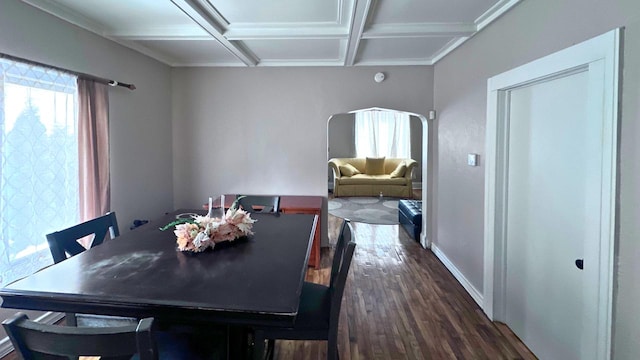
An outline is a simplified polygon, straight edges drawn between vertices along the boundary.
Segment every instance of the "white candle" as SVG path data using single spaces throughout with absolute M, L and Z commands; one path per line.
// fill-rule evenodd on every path
M 206 216 L 211 216 L 212 212 L 212 204 L 213 200 L 212 197 L 209 197 L 208 210 L 208 215 Z
M 225 194 L 221 195 L 221 206 L 222 212 L 224 215 L 225 211 L 225 195 L 223 195 Z

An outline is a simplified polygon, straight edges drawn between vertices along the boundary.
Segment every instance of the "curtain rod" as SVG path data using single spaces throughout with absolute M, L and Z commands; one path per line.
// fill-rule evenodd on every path
M 26 59 L 2 53 L 0 53 L 0 58 L 5 58 L 9 60 L 21 62 L 29 64 L 43 67 L 56 70 L 63 72 L 70 73 L 84 79 L 92 80 L 97 82 L 111 86 L 119 86 L 127 88 L 131 90 L 135 90 L 136 89 L 135 85 L 99 77 L 92 75 L 63 68 Z

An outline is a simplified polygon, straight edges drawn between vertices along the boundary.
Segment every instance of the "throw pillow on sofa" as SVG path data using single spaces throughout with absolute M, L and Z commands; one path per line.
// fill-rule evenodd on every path
M 361 172 L 354 166 L 350 164 L 346 164 L 344 165 L 340 165 L 339 168 L 341 175 L 347 176 L 350 177 L 354 175 L 360 174 Z
M 396 168 L 390 175 L 391 178 L 399 178 L 404 177 L 406 172 L 407 168 L 404 162 L 403 162 L 399 164 L 398 165 Z
M 384 169 L 385 157 L 377 158 L 372 158 L 368 157 L 366 158 L 365 169 L 365 173 L 368 175 L 384 175 Z

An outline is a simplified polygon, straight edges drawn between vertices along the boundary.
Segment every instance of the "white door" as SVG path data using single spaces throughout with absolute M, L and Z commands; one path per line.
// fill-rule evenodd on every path
M 588 224 L 599 216 L 599 192 L 599 184 L 589 180 L 600 176 L 600 164 L 596 161 L 599 148 L 600 124 L 588 124 L 587 105 L 588 72 L 577 73 L 510 91 L 509 142 L 507 202 L 506 323 L 540 359 L 581 360 L 582 313 L 586 310 L 583 302 L 584 275 L 575 263 L 575 259 L 583 259 L 585 242 L 597 244 L 598 232 L 594 233 Z M 589 144 L 596 144 L 596 148 L 590 148 Z
M 491 78 L 488 84 L 487 137 L 485 205 L 485 265 L 483 309 L 492 320 L 505 322 L 540 359 L 610 359 L 611 352 L 612 299 L 615 227 L 618 72 L 620 32 L 615 30 Z

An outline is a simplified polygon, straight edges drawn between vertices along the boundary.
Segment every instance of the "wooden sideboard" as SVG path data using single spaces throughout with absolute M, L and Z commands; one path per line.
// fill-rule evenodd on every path
M 320 259 L 321 231 L 322 205 L 323 197 L 319 196 L 302 196 L 284 195 L 280 197 L 280 212 L 287 214 L 314 214 L 318 216 L 318 221 L 315 230 L 314 238 L 308 264 L 317 269 L 320 267 Z M 225 207 L 230 207 L 235 199 L 236 195 L 228 194 L 230 195 L 225 195 Z M 214 204 L 220 204 L 220 198 L 214 200 Z
M 309 259 L 309 266 L 312 266 L 317 269 L 320 267 L 320 252 L 321 236 L 322 200 L 322 196 L 281 196 L 280 201 L 280 208 L 283 213 L 289 213 L 293 214 L 297 213 L 308 214 L 314 214 L 318 216 L 318 219 L 311 251 Z

